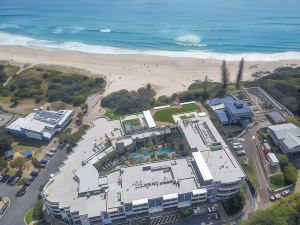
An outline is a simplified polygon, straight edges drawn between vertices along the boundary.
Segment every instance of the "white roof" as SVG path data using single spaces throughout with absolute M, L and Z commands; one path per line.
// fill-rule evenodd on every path
M 203 117 L 207 115 L 205 112 L 200 112 L 197 114 L 201 117 Z
M 298 146 L 300 146 L 300 128 L 295 125 L 291 123 L 285 123 L 287 124 L 274 125 L 269 127 L 269 129 L 273 131 L 275 135 L 278 140 L 282 140 L 285 145 L 286 145 L 288 149 L 292 150 L 294 148 Z
M 169 108 L 172 106 L 170 105 L 166 105 L 162 106 L 159 106 L 152 108 L 156 110 L 161 109 Z
M 217 110 L 226 108 L 224 107 L 226 106 L 222 103 L 217 105 L 211 106 L 211 107 L 214 111 Z
M 178 198 L 178 194 L 176 193 L 171 194 L 163 195 L 163 200 L 174 199 Z
M 208 181 L 213 180 L 213 177 L 203 157 L 201 153 L 199 152 L 193 152 L 192 154 L 196 162 L 198 168 L 201 174 L 204 181 Z
M 146 110 L 148 111 L 143 111 L 143 113 L 149 128 L 151 128 L 156 127 L 156 124 L 151 114 L 150 110 Z
M 270 160 L 274 163 L 279 163 L 279 161 L 274 153 L 269 153 L 267 154 Z
M 48 138 L 50 138 L 55 132 L 56 125 L 61 126 L 73 112 L 73 110 L 65 110 L 53 111 L 41 110 L 39 111 L 35 111 L 31 113 L 27 116 L 23 118 L 19 118 L 8 126 L 7 125 L 7 129 L 18 131 L 25 130 L 34 132 L 39 133 L 43 135 Z M 47 132 L 42 132 L 46 129 L 47 127 Z
M 76 175 L 79 179 L 79 193 L 98 190 L 99 188 L 98 172 L 96 168 L 92 165 L 90 164 L 86 164 L 88 165 L 79 168 L 75 173 Z
M 148 199 L 146 198 L 142 199 L 134 200 L 132 202 L 133 205 L 138 205 L 147 204 L 148 203 Z
M 192 191 L 193 195 L 197 195 L 206 194 L 207 193 L 207 189 L 205 188 L 201 188 L 203 189 L 197 189 Z
M 188 101 L 190 102 L 186 102 L 180 103 L 181 107 L 183 105 L 192 104 L 193 104 L 197 101 Z

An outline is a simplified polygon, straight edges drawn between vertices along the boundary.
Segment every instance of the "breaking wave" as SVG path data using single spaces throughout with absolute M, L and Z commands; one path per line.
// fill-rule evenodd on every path
M 104 54 L 137 54 L 152 55 L 172 57 L 188 57 L 206 59 L 224 59 L 230 61 L 234 61 L 239 60 L 243 57 L 246 61 L 256 61 L 260 60 L 265 61 L 288 60 L 293 59 L 300 59 L 300 52 L 291 51 L 287 52 L 273 53 L 222 53 L 207 51 L 172 51 L 150 50 L 136 50 L 106 46 L 97 45 L 93 45 L 77 42 L 60 42 L 44 40 L 40 40 L 28 37 L 6 33 L 0 32 L 0 45 L 6 45 L 23 46 L 33 48 L 37 48 L 46 50 L 51 51 L 56 51 L 69 50 L 89 53 Z M 194 43 L 198 39 L 193 39 Z

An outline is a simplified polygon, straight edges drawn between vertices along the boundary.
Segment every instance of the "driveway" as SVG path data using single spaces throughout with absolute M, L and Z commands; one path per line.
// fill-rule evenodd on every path
M 5 215 L 1 218 L 0 223 L 2 225 L 24 225 L 24 216 L 26 212 L 34 206 L 38 199 L 39 191 L 40 186 L 46 183 L 49 179 L 49 175 L 56 172 L 58 167 L 59 167 L 66 156 L 66 147 L 63 149 L 58 151 L 52 158 L 45 169 L 41 171 L 39 175 L 32 184 L 28 187 L 25 195 L 21 197 L 15 197 L 15 193 L 17 192 L 17 188 L 8 186 L 1 183 L 0 190 L 0 194 L 7 196 L 11 199 L 11 204 Z

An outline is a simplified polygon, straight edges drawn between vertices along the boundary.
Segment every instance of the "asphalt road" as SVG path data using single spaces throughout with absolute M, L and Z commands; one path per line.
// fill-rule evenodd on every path
M 34 206 L 38 199 L 39 191 L 40 186 L 46 183 L 49 179 L 50 173 L 55 173 L 62 162 L 66 157 L 67 152 L 65 147 L 64 149 L 58 150 L 49 162 L 45 169 L 43 169 L 33 183 L 28 187 L 25 195 L 21 197 L 15 197 L 16 191 L 17 193 L 18 188 L 9 186 L 1 183 L 0 186 L 0 195 L 7 196 L 10 198 L 11 204 L 5 214 L 0 220 L 0 225 L 24 225 L 24 215 Z
M 268 188 L 269 187 L 268 182 L 262 163 L 256 144 L 256 133 L 258 129 L 271 125 L 270 124 L 267 120 L 266 122 L 261 122 L 256 125 L 246 133 L 243 137 L 245 140 L 243 143 L 247 156 L 251 161 L 255 171 L 258 187 L 258 194 L 257 198 L 258 208 L 265 208 L 270 202 Z

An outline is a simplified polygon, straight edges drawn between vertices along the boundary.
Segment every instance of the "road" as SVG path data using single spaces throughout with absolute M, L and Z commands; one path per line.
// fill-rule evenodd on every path
M 66 147 L 63 149 L 58 151 L 52 158 L 45 169 L 41 171 L 39 175 L 32 184 L 28 187 L 25 195 L 21 197 L 15 197 L 15 193 L 17 192 L 17 187 L 11 187 L 7 185 L 0 183 L 0 195 L 7 196 L 11 199 L 11 204 L 5 215 L 1 218 L 0 223 L 2 225 L 24 225 L 24 216 L 28 210 L 29 210 L 34 206 L 38 199 L 39 191 L 40 186 L 46 183 L 49 179 L 50 173 L 55 173 L 62 162 L 66 157 L 67 152 Z
M 243 137 L 245 140 L 243 144 L 248 158 L 252 163 L 256 174 L 256 176 L 258 187 L 258 193 L 257 198 L 258 208 L 266 208 L 270 203 L 268 188 L 269 187 L 267 177 L 266 177 L 262 162 L 260 156 L 259 152 L 256 145 L 256 133 L 258 129 L 269 126 L 271 124 L 267 121 L 263 122 L 261 122 L 251 128 Z

